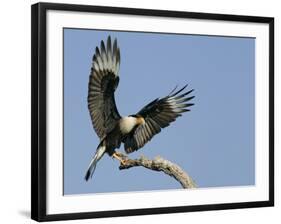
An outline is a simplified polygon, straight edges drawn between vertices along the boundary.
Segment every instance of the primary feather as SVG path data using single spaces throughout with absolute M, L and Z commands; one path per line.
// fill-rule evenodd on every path
M 111 49 L 111 40 L 110 35 L 107 40 L 107 49 L 103 41 L 101 41 L 100 51 L 97 46 L 93 61 L 89 80 L 88 93 L 88 107 L 91 117 L 94 128 L 96 132 L 100 139 L 103 139 L 115 126 L 118 121 L 121 117 L 117 109 L 115 101 L 114 93 L 118 85 L 119 81 L 118 73 L 119 71 L 120 57 L 120 51 L 117 45 L 117 40 L 114 41 L 113 52 Z

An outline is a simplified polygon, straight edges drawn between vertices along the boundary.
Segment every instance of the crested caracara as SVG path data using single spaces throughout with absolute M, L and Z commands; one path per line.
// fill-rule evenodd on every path
M 105 153 L 117 159 L 122 163 L 122 157 L 115 151 L 123 142 L 126 153 L 131 153 L 141 148 L 164 128 L 174 121 L 185 112 L 189 111 L 189 107 L 194 104 L 188 102 L 195 97 L 189 95 L 193 90 L 186 91 L 186 86 L 178 90 L 174 89 L 170 94 L 162 98 L 158 98 L 152 101 L 144 107 L 136 114 L 122 117 L 118 112 L 115 101 L 114 94 L 119 82 L 120 51 L 115 38 L 113 46 L 109 35 L 106 46 L 102 40 L 100 48 L 96 47 L 92 62 L 91 74 L 89 78 L 88 93 L 88 107 L 94 129 L 100 139 L 96 152 L 91 161 L 85 176 L 85 180 L 88 180 L 93 174 L 97 163 Z

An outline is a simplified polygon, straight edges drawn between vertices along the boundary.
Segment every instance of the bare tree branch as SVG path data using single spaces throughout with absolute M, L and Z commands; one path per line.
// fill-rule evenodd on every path
M 120 163 L 119 170 L 128 169 L 133 167 L 137 167 L 141 166 L 148 169 L 156 171 L 161 171 L 177 180 L 182 186 L 184 188 L 195 188 L 197 187 L 195 183 L 189 175 L 180 167 L 178 165 L 171 162 L 159 156 L 158 156 L 152 160 L 146 158 L 146 157 L 142 156 L 138 159 L 131 159 L 127 156 L 123 154 L 120 152 L 118 152 L 118 156 L 122 157 L 122 162 Z

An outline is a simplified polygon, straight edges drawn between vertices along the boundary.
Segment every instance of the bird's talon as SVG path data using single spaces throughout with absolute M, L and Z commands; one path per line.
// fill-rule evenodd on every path
M 122 166 L 125 166 L 126 164 L 126 160 L 122 159 L 120 162 Z
M 123 154 L 117 151 L 116 150 L 114 154 L 118 156 L 119 157 L 123 157 Z

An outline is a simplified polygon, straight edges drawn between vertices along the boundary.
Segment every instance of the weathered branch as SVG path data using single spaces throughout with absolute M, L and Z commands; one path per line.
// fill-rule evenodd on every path
M 196 185 L 190 176 L 180 167 L 178 165 L 171 162 L 158 156 L 152 160 L 148 159 L 143 156 L 142 156 L 138 159 L 131 159 L 127 156 L 119 152 L 117 153 L 123 158 L 122 162 L 119 167 L 120 170 L 127 169 L 134 167 L 138 167 L 141 166 L 151 170 L 157 171 L 161 171 L 177 180 L 182 186 L 184 188 L 194 188 L 198 187 Z

